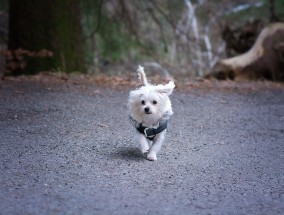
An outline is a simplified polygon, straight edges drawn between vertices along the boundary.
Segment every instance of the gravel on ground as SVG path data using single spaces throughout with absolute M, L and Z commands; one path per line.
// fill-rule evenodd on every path
M 0 214 L 42 214 L 122 214 L 180 214 L 222 214 L 226 215 L 235 214 L 283 214 L 284 208 L 284 88 L 279 88 L 252 90 L 224 89 L 220 88 L 210 90 L 198 89 L 183 90 L 177 89 L 171 96 L 174 114 L 169 123 L 166 142 L 158 156 L 158 161 L 150 162 L 139 151 L 139 147 L 133 140 L 133 129 L 128 121 L 127 100 L 130 87 L 109 87 L 92 84 L 83 84 L 53 83 L 30 80 L 11 79 L 0 82 L 0 170 L 1 174 L 0 193 Z

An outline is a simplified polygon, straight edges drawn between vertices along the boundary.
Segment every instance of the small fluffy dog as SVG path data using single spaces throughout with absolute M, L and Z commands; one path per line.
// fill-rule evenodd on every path
M 172 81 L 165 85 L 152 85 L 147 82 L 147 79 L 142 66 L 139 66 L 137 71 L 139 78 L 143 85 L 139 88 L 130 92 L 128 101 L 129 115 L 131 121 L 134 125 L 137 131 L 137 139 L 141 146 L 142 153 L 147 153 L 147 159 L 151 161 L 157 161 L 157 154 L 161 148 L 164 140 L 168 121 L 170 117 L 173 113 L 169 96 L 172 92 L 175 86 L 174 82 Z

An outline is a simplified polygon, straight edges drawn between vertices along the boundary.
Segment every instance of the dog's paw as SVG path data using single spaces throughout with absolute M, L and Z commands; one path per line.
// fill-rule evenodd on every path
M 149 151 L 149 146 L 148 145 L 145 145 L 141 146 L 141 151 L 143 154 L 147 154 Z
M 147 157 L 148 160 L 151 161 L 157 161 L 157 156 L 154 154 L 148 154 Z
M 143 149 L 141 150 L 142 154 L 147 154 L 149 150 L 150 149 Z

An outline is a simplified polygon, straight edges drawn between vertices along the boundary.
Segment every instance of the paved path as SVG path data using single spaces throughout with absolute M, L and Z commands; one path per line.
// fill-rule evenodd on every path
M 265 90 L 244 92 L 215 90 L 208 92 L 197 90 L 186 92 L 176 92 L 171 96 L 175 114 L 170 122 L 165 146 L 162 149 L 157 162 L 150 162 L 141 155 L 136 144 L 132 140 L 133 131 L 127 118 L 126 105 L 129 90 L 105 89 L 96 86 L 49 84 L 30 81 L 2 81 L 0 88 L 0 167 L 1 174 L 0 193 L 0 214 L 41 214 L 103 214 L 136 214 L 180 214 L 222 214 L 226 215 L 235 214 L 284 214 L 284 90 Z

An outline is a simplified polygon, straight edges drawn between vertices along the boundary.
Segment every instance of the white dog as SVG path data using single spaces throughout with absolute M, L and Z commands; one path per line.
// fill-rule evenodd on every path
M 175 86 L 174 82 L 172 81 L 165 85 L 152 85 L 148 83 L 143 67 L 139 66 L 137 71 L 140 79 L 143 84 L 140 88 L 130 92 L 128 101 L 129 115 L 130 119 L 133 123 L 137 131 L 137 139 L 141 146 L 142 153 L 148 153 L 147 159 L 151 161 L 157 161 L 157 154 L 161 148 L 164 140 L 168 121 L 170 117 L 173 113 L 169 96 L 172 92 Z

